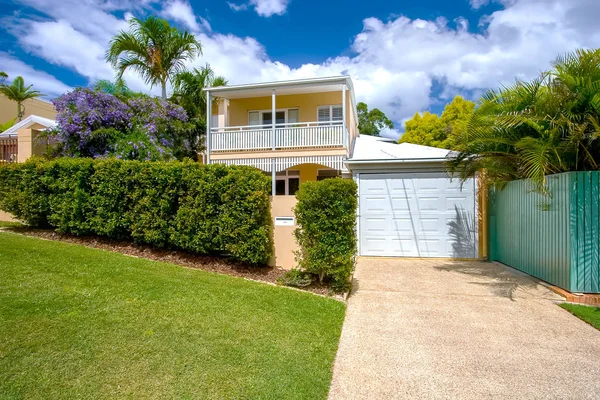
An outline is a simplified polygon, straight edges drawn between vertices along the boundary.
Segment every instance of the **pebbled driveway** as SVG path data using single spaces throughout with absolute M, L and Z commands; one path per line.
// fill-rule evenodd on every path
M 357 265 L 354 291 L 348 301 L 348 308 L 334 369 L 329 399 L 413 399 L 434 398 L 480 399 L 485 398 L 512 399 L 591 399 L 600 397 L 600 332 L 554 304 L 562 299 L 532 278 L 507 267 L 491 263 L 426 260 L 360 258 Z

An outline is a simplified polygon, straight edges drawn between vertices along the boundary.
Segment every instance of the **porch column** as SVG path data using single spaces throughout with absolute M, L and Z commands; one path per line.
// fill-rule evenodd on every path
M 347 104 L 346 99 L 347 87 L 345 83 L 342 87 L 342 102 L 343 124 L 343 142 L 345 147 L 349 146 L 348 145 L 347 139 L 349 132 L 346 132 L 347 128 Z
M 207 91 L 207 96 L 206 103 L 207 105 L 206 116 L 206 163 L 210 165 L 211 136 L 212 104 L 212 100 L 210 91 Z
M 276 92 L 274 88 L 272 91 L 272 150 L 274 151 L 276 148 Z M 272 158 L 272 196 L 276 196 L 276 177 L 275 158 Z

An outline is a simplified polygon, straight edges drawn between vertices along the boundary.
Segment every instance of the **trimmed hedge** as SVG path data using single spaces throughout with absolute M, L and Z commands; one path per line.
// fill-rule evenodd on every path
M 52 161 L 33 159 L 21 164 L 12 164 L 0 167 L 0 208 L 33 227 L 51 227 L 59 232 L 77 235 L 96 235 L 116 239 L 130 239 L 137 243 L 166 248 L 180 249 L 202 254 L 228 253 L 235 258 L 251 264 L 266 264 L 273 252 L 272 229 L 269 195 L 270 180 L 259 171 L 251 167 L 215 165 L 204 166 L 193 162 L 143 162 L 112 159 L 96 160 L 82 158 L 72 159 L 63 158 Z
M 298 227 L 294 232 L 300 248 L 296 256 L 300 268 L 308 272 L 319 275 L 319 280 L 330 279 L 334 285 L 346 286 L 354 268 L 357 238 L 356 230 L 357 186 L 353 180 L 337 178 L 314 182 L 307 182 L 302 184 L 296 195 L 298 201 L 295 210 Z

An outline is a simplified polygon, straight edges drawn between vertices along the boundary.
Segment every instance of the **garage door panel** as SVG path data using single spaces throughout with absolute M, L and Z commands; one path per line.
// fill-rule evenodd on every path
M 407 176 L 400 174 L 390 174 L 361 177 L 360 186 L 360 233 L 361 255 L 423 257 L 476 257 L 474 205 L 474 180 L 469 180 L 461 187 L 459 180 L 450 182 L 443 173 L 432 177 Z

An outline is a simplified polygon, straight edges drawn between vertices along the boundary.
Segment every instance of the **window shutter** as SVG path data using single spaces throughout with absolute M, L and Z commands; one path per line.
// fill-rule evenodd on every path
M 249 112 L 249 120 L 248 125 L 259 125 L 260 123 L 260 115 L 258 111 L 252 111 L 254 112 Z
M 325 106 L 323 107 L 319 107 L 318 110 L 318 122 L 329 122 L 330 120 L 330 108 L 329 106 Z
M 332 121 L 342 121 L 343 119 L 343 111 L 342 106 L 332 106 Z

